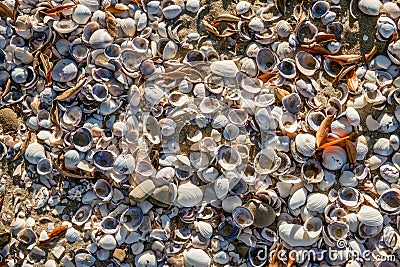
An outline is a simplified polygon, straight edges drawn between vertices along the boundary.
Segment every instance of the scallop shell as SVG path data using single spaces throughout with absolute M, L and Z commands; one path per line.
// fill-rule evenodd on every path
M 208 239 L 212 237 L 213 235 L 213 228 L 211 224 L 207 222 L 200 221 L 198 222 L 194 222 L 194 226 L 197 230 L 203 237 Z

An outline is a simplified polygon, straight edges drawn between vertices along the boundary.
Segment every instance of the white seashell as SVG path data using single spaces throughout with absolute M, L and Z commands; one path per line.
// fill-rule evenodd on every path
M 219 178 L 215 181 L 214 188 L 215 192 L 218 199 L 222 200 L 227 196 L 229 189 L 229 179 L 225 178 Z
M 277 22 L 275 26 L 278 35 L 283 38 L 287 38 L 291 33 L 292 29 L 291 25 L 285 20 L 281 20 Z
M 255 171 L 260 174 L 267 174 L 271 173 L 275 171 L 279 168 L 281 162 L 281 158 L 277 156 L 277 155 L 273 149 L 264 149 L 257 153 L 257 154 L 254 159 L 254 163 Z
M 293 185 L 289 183 L 281 182 L 277 182 L 276 187 L 278 191 L 280 196 L 284 198 L 290 196 L 291 189 Z
M 288 205 L 291 210 L 295 210 L 299 208 L 306 203 L 307 199 L 307 190 L 304 188 L 300 188 L 291 196 L 289 200 Z
M 74 21 L 79 24 L 85 24 L 88 22 L 92 15 L 90 10 L 89 7 L 79 4 L 78 4 L 74 10 L 72 16 L 73 21 Z
M 135 266 L 140 267 L 157 267 L 157 259 L 153 251 L 148 250 L 135 257 Z
M 64 155 L 64 163 L 66 168 L 70 169 L 74 169 L 81 161 L 83 157 L 77 150 L 68 150 Z
M 251 7 L 251 4 L 249 2 L 245 1 L 239 1 L 236 6 L 236 13 L 239 15 L 246 14 L 244 13 L 248 12 Z
M 339 170 L 347 161 L 347 156 L 346 151 L 342 148 L 338 146 L 331 146 L 323 150 L 322 158 L 323 160 L 322 165 L 329 170 Z
M 378 130 L 379 131 L 385 133 L 390 133 L 396 131 L 398 128 L 398 124 L 399 124 L 395 117 L 386 113 L 385 113 L 378 118 L 378 119 L 380 126 Z
M 356 109 L 352 107 L 347 107 L 346 110 L 346 117 L 350 124 L 350 125 L 355 126 L 359 126 L 360 122 L 360 117 Z
M 113 167 L 116 172 L 120 174 L 130 174 L 134 173 L 135 169 L 135 162 L 134 158 L 131 154 L 128 154 L 124 155 L 119 155 L 115 160 Z
M 228 263 L 230 259 L 230 257 L 228 253 L 222 250 L 216 252 L 213 257 L 213 261 L 219 264 L 221 264 L 223 265 Z
M 235 195 L 233 196 L 229 196 L 224 199 L 223 199 L 222 203 L 222 207 L 225 212 L 231 213 L 233 210 L 235 208 L 242 205 L 242 201 L 240 197 Z
M 113 37 L 104 29 L 98 29 L 90 36 L 89 43 L 90 47 L 94 49 L 100 49 L 105 48 L 113 43 Z
M 211 224 L 206 222 L 200 221 L 196 222 L 194 222 L 194 226 L 197 230 L 203 237 L 208 239 L 212 237 L 213 235 L 213 228 Z
M 203 98 L 199 106 L 200 111 L 203 113 L 207 114 L 214 113 L 220 109 L 220 103 L 218 99 L 210 97 L 206 97 L 204 98 Z
M 259 32 L 263 30 L 264 30 L 264 22 L 260 19 L 262 18 L 257 17 L 253 17 L 249 22 L 248 26 L 250 29 L 254 31 Z
M 354 173 L 350 171 L 343 171 L 339 179 L 340 184 L 343 186 L 354 187 L 358 185 L 358 181 Z
M 117 246 L 116 240 L 115 239 L 113 235 L 107 234 L 100 238 L 100 240 L 98 242 L 99 247 L 100 247 L 106 250 L 114 250 Z
M 322 220 L 318 217 L 309 217 L 305 222 L 303 228 L 304 226 L 304 230 L 306 230 L 307 235 L 311 238 L 315 238 L 319 236 L 323 229 L 323 224 Z
M 314 56 L 307 52 L 301 51 L 296 54 L 295 62 L 297 67 L 301 73 L 307 76 L 312 76 L 320 67 L 320 63 Z
M 390 140 L 386 138 L 379 138 L 375 143 L 373 147 L 373 152 L 382 156 L 388 156 L 392 154 L 393 153 L 393 149 L 390 145 Z
M 24 155 L 26 160 L 30 163 L 33 164 L 37 164 L 41 159 L 46 158 L 44 147 L 40 144 L 36 142 L 29 144 L 25 151 Z
M 95 257 L 88 253 L 79 253 L 75 255 L 74 259 L 76 266 L 77 267 L 87 267 L 94 266 L 96 259 Z
M 387 157 L 379 155 L 372 155 L 371 157 L 366 160 L 366 165 L 372 170 L 378 169 L 387 159 Z
M 206 267 L 210 266 L 211 262 L 211 258 L 209 256 L 204 250 L 200 249 L 191 248 L 183 251 L 183 259 L 185 267 L 190 267 L 188 266 L 195 267 Z
M 381 226 L 383 223 L 383 218 L 380 212 L 376 209 L 366 205 L 363 205 L 358 212 L 357 215 L 358 220 L 362 223 L 369 226 Z
M 80 226 L 86 223 L 86 222 L 90 217 L 92 213 L 92 209 L 90 205 L 85 205 L 83 206 L 82 206 L 77 210 L 72 218 L 72 223 L 78 226 Z
M 335 134 L 340 137 L 344 137 L 350 134 L 353 130 L 352 124 L 349 121 L 346 117 L 342 117 L 337 120 L 333 121 L 331 125 L 331 131 L 334 135 Z
M 398 19 L 396 18 L 400 17 L 400 8 L 397 3 L 393 2 L 385 2 L 383 6 L 386 11 L 388 12 L 389 16 L 393 19 Z
M 198 11 L 200 7 L 200 3 L 199 0 L 187 0 L 186 3 L 186 10 L 193 13 L 197 13 L 197 11 Z
M 308 210 L 315 211 L 322 214 L 329 201 L 328 197 L 326 194 L 318 193 L 311 193 L 307 198 L 307 202 L 306 206 Z
M 77 29 L 80 26 L 75 21 L 71 20 L 60 20 L 58 21 L 54 21 L 53 26 L 54 30 L 58 32 L 63 34 L 70 33 Z
M 52 70 L 52 78 L 54 81 L 63 83 L 71 81 L 77 76 L 78 71 L 77 66 L 75 62 L 69 59 L 61 59 L 56 63 Z
M 95 0 L 79 0 L 79 3 L 89 8 L 91 12 L 95 12 L 95 11 L 99 10 L 100 2 L 101 1 Z
M 311 157 L 314 150 L 315 150 L 316 146 L 316 138 L 313 136 L 315 135 L 307 134 L 298 134 L 295 139 L 296 149 L 298 152 L 307 157 Z
M 387 182 L 392 183 L 397 183 L 397 182 L 399 179 L 399 171 L 392 163 L 388 162 L 386 162 L 379 168 L 380 174 L 384 180 L 385 179 Z
M 213 73 L 219 76 L 229 78 L 236 78 L 236 74 L 240 71 L 233 60 L 225 60 L 223 61 L 215 61 L 211 63 L 210 68 Z
M 65 234 L 65 238 L 69 241 L 67 242 L 73 243 L 79 238 L 81 233 L 76 229 L 72 227 L 71 227 L 69 228 L 68 228 Z
M 358 6 L 359 8 L 364 14 L 368 15 L 375 16 L 379 15 L 380 9 L 382 8 L 382 4 L 381 1 L 377 0 L 361 0 L 358 2 Z
M 305 246 L 309 246 L 316 242 L 319 238 L 318 236 L 313 238 L 310 237 L 307 232 L 302 225 L 294 224 L 281 224 L 278 229 L 279 236 L 280 236 L 282 240 L 286 242 L 289 245 L 294 247 L 299 246 L 303 247 Z
M 235 148 L 225 145 L 218 147 L 217 157 L 218 163 L 223 169 L 230 171 L 230 170 L 234 170 L 237 166 L 241 164 L 241 157 L 239 153 Z
M 162 9 L 162 12 L 165 18 L 168 19 L 173 19 L 177 17 L 181 14 L 182 10 L 182 7 L 178 5 L 173 5 L 175 4 L 171 5 L 170 5 Z
M 201 189 L 197 186 L 192 183 L 188 182 L 187 182 L 178 186 L 178 193 L 176 201 L 178 204 L 184 207 L 193 207 L 198 204 L 200 203 L 203 198 L 203 193 Z

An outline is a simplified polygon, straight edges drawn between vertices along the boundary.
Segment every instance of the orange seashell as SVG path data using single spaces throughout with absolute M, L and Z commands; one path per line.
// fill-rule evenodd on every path
M 356 92 L 359 85 L 359 83 L 357 75 L 355 70 L 353 69 L 352 69 L 349 74 L 350 78 L 348 78 L 347 83 L 348 86 L 350 91 L 355 92 Z
M 351 135 L 346 136 L 330 142 L 324 144 L 318 147 L 319 150 L 324 149 L 331 146 L 336 145 L 343 146 L 341 147 L 346 146 L 346 140 L 350 139 L 355 134 L 353 133 L 349 134 Z
M 69 226 L 62 225 L 61 226 L 57 226 L 54 230 L 49 233 L 48 236 L 51 239 L 56 238 L 62 235 L 67 231 L 68 227 Z

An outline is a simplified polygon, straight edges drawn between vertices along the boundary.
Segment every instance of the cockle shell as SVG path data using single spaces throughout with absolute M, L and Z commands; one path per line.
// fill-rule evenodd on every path
M 295 139 L 296 146 L 296 150 L 303 155 L 309 157 L 311 157 L 314 150 L 315 150 L 316 144 L 316 137 L 315 139 L 314 135 L 308 134 L 298 134 Z
M 73 80 L 77 75 L 78 70 L 75 62 L 69 59 L 62 59 L 58 61 L 57 61 L 52 70 L 52 78 L 54 81 L 63 83 L 66 82 Z
M 40 144 L 36 142 L 29 144 L 25 151 L 25 158 L 28 162 L 32 164 L 36 164 L 42 159 L 46 157 L 45 152 L 43 145 Z
M 286 242 L 289 245 L 294 247 L 299 246 L 309 246 L 316 242 L 317 241 L 319 237 L 318 236 L 313 238 L 310 237 L 307 233 L 307 232 L 302 225 L 294 224 L 281 224 L 278 229 L 279 236 L 280 236 L 282 240 Z
M 380 212 L 376 209 L 366 205 L 363 205 L 358 212 L 357 215 L 358 220 L 362 223 L 369 226 L 381 226 L 383 223 L 383 218 Z
M 307 202 L 306 206 L 309 210 L 318 212 L 319 213 L 323 213 L 323 212 L 329 201 L 328 196 L 324 194 L 320 193 L 311 193 L 307 198 Z
M 188 182 L 187 182 L 178 186 L 178 193 L 176 201 L 178 204 L 184 207 L 192 207 L 200 203 L 200 202 L 203 198 L 203 193 L 201 189 L 197 186 L 192 183 Z
M 211 259 L 207 253 L 204 250 L 200 249 L 191 248 L 183 251 L 183 259 L 185 266 L 200 267 L 209 267 L 211 263 Z
M 341 168 L 347 161 L 347 156 L 346 151 L 342 148 L 338 146 L 331 146 L 325 149 L 324 150 L 322 156 L 323 160 L 322 165 L 326 168 L 330 170 L 337 170 Z

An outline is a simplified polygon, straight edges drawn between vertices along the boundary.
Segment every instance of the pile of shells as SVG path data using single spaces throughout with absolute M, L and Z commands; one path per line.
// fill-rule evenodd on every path
M 376 257 L 392 259 L 385 262 L 371 262 L 345 257 L 321 258 L 314 264 L 298 258 L 295 263 L 304 266 L 400 266 L 400 224 L 400 160 L 398 127 L 400 119 L 400 41 L 398 32 L 400 9 L 397 3 L 368 0 L 347 1 L 305 1 L 301 4 L 280 0 L 253 4 L 239 0 L 230 14 L 220 14 L 211 21 L 204 18 L 209 6 L 201 6 L 199 0 L 129 1 L 102 0 L 52 1 L 7 0 L 0 2 L 0 60 L 1 114 L 0 157 L 2 164 L 0 186 L 2 197 L 0 203 L 8 201 L 11 208 L 2 211 L 0 237 L 0 266 L 95 266 L 104 261 L 110 266 L 274 266 L 295 264 L 289 260 L 263 257 L 279 250 L 290 251 L 311 248 L 320 253 L 330 248 L 360 253 L 368 249 Z M 345 54 L 345 22 L 355 15 L 377 17 L 374 35 L 377 41 L 387 43 L 387 50 L 379 54 L 375 45 L 365 55 Z M 225 40 L 230 47 L 245 43 L 243 54 L 223 53 L 217 39 Z M 198 20 L 200 30 L 181 34 L 188 15 Z M 319 96 L 328 87 L 335 92 L 325 100 Z

